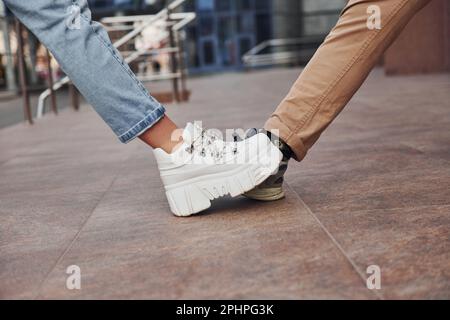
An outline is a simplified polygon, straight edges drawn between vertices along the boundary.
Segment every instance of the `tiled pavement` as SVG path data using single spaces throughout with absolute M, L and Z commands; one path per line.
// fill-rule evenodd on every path
M 50 115 L 32 127 L 22 124 L 0 130 L 0 298 L 289 298 L 352 298 L 356 299 L 405 298 L 450 298 L 450 78 L 448 74 L 441 75 L 387 78 L 377 69 L 343 113 L 325 134 L 304 162 L 291 165 L 287 179 L 287 199 L 276 203 L 262 204 L 241 198 L 220 200 L 205 214 L 190 218 L 175 218 L 170 214 L 151 152 L 138 141 L 123 147 L 88 106 L 78 113 L 67 110 L 56 117 Z M 244 74 L 225 74 L 190 80 L 189 86 L 193 91 L 193 100 L 188 104 L 168 107 L 170 115 L 181 124 L 189 120 L 203 120 L 205 126 L 219 128 L 246 128 L 260 125 L 287 91 L 300 70 L 277 69 Z M 366 267 L 379 264 L 382 274 L 382 290 L 369 291 L 366 286 Z M 82 290 L 66 290 L 66 268 L 74 264 L 81 267 Z

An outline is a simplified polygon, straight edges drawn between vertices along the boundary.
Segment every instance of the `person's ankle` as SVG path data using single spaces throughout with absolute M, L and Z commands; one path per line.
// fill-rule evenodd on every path
M 285 160 L 289 160 L 293 157 L 294 153 L 288 144 L 281 138 L 275 134 L 268 130 L 264 130 L 265 133 L 273 143 L 277 144 L 276 145 L 284 155 Z
M 167 116 L 165 116 L 138 137 L 145 143 L 154 149 L 160 149 L 164 150 L 168 154 L 172 153 L 177 147 L 183 143 L 182 135 L 183 129 L 178 128 L 175 123 L 170 120 Z

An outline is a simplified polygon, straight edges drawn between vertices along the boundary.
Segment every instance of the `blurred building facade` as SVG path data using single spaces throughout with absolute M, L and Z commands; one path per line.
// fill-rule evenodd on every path
M 197 19 L 187 27 L 185 49 L 189 71 L 193 73 L 197 73 L 239 69 L 243 67 L 242 56 L 252 48 L 268 39 L 293 39 L 317 35 L 318 42 L 313 45 L 313 49 L 319 46 L 321 37 L 327 35 L 338 19 L 339 15 L 348 0 L 188 0 L 182 10 L 197 13 Z M 450 4 L 448 0 L 433 0 L 431 4 L 417 16 L 387 53 L 384 60 L 385 67 L 388 73 L 407 73 L 448 71 L 450 67 Z M 173 0 L 88 0 L 95 20 L 106 16 L 154 14 Z M 16 66 L 15 51 L 16 45 L 14 29 L 11 23 L 11 17 L 6 10 L 6 17 L 2 16 L 0 22 L 3 39 L 0 39 L 0 87 L 15 91 L 17 80 L 15 73 Z M 39 59 L 38 55 L 39 49 L 36 39 L 30 34 L 26 44 L 28 50 L 27 61 L 30 71 L 31 83 L 36 84 L 40 78 L 37 70 Z M 4 6 L 0 0 L 0 12 Z
M 277 38 L 296 38 L 313 35 L 326 35 L 337 20 L 340 12 L 347 0 L 191 0 L 184 9 L 197 12 L 197 21 L 188 28 L 187 35 L 188 42 L 187 47 L 188 63 L 191 71 L 214 71 L 226 69 L 238 69 L 242 67 L 242 56 L 252 48 L 265 40 Z
M 252 48 L 266 40 L 276 38 L 295 38 L 312 35 L 325 35 L 336 22 L 340 11 L 345 4 L 347 0 L 188 0 L 182 10 L 196 12 L 198 18 L 186 28 L 186 40 L 185 48 L 188 68 L 193 73 L 238 69 L 242 68 L 242 56 Z M 98 20 L 105 16 L 128 15 L 139 15 L 156 13 L 172 0 L 88 0 L 94 19 Z
M 324 36 L 332 29 L 348 0 L 189 0 L 183 10 L 196 12 L 198 19 L 187 28 L 187 42 L 185 47 L 189 69 L 193 73 L 242 68 L 242 55 L 258 44 L 269 39 L 291 39 L 312 36 Z M 388 73 L 406 73 L 448 71 L 450 67 L 450 4 L 448 0 L 433 0 L 431 4 L 416 17 L 414 23 L 410 23 L 400 38 L 385 55 L 385 68 Z M 126 14 L 142 14 L 154 12 L 168 4 L 172 0 L 88 0 L 96 17 L 109 15 Z M 319 47 L 320 42 L 314 44 Z
M 242 68 L 242 55 L 258 44 L 266 40 L 276 38 L 296 38 L 313 35 L 326 35 L 337 20 L 340 11 L 344 6 L 347 0 L 189 0 L 184 7 L 185 11 L 197 12 L 197 20 L 187 28 L 187 37 L 186 50 L 188 65 L 191 72 L 201 72 L 216 71 Z M 95 17 L 122 14 L 144 14 L 168 4 L 171 0 L 88 0 Z

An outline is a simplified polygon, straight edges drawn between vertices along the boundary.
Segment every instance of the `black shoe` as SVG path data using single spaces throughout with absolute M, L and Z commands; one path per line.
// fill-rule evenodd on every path
M 286 196 L 283 189 L 284 175 L 286 173 L 288 166 L 288 162 L 292 156 L 293 152 L 287 144 L 279 138 L 274 135 L 270 132 L 263 130 L 253 129 L 249 129 L 246 134 L 246 139 L 255 135 L 262 132 L 268 135 L 271 140 L 280 150 L 283 154 L 283 158 L 279 166 L 279 170 L 275 174 L 271 176 L 267 179 L 261 184 L 250 191 L 242 194 L 248 198 L 260 201 L 274 201 L 282 199 Z

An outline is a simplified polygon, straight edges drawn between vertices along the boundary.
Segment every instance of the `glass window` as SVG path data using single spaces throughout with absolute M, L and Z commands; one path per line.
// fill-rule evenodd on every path
M 188 65 L 192 67 L 197 67 L 200 65 L 197 47 L 197 31 L 195 26 L 189 26 L 187 29 L 187 40 L 185 45 L 185 49 L 187 53 L 188 59 Z
M 271 38 L 272 36 L 272 30 L 271 15 L 269 14 L 260 14 L 256 15 L 256 30 L 257 42 L 260 43 Z
M 327 34 L 332 28 L 338 20 L 340 11 L 345 7 L 347 0 L 304 0 L 302 4 L 302 9 L 305 14 L 303 21 L 303 35 L 318 35 Z
M 320 35 L 327 34 L 331 30 L 338 20 L 339 16 L 337 15 L 320 15 L 314 16 L 304 17 L 303 24 L 303 29 L 304 35 L 308 36 L 313 35 Z
M 241 38 L 239 42 L 240 50 L 240 55 L 241 57 L 249 51 L 250 51 L 252 47 L 251 44 L 251 39 L 247 38 Z
M 237 29 L 239 33 L 250 33 L 254 32 L 254 22 L 253 15 L 251 14 L 241 14 L 237 16 Z
M 270 9 L 271 8 L 272 0 L 256 0 L 255 3 L 255 9 L 258 10 L 266 10 L 266 11 Z M 276 1 L 278 0 L 274 0 Z
M 203 46 L 202 51 L 203 49 L 204 63 L 206 65 L 211 65 L 215 64 L 215 53 L 214 46 L 212 41 L 205 41 L 203 44 Z
M 232 7 L 231 4 L 231 0 L 216 0 L 216 7 L 217 11 L 230 11 Z
M 220 63 L 225 66 L 233 65 L 236 60 L 236 53 L 234 41 L 233 39 L 235 34 L 234 30 L 233 21 L 233 17 L 229 16 L 225 17 L 220 17 L 218 25 L 219 47 Z
M 303 11 L 306 12 L 311 12 L 325 10 L 342 10 L 347 2 L 347 0 L 303 0 Z
M 213 16 L 204 16 L 199 18 L 199 28 L 201 36 L 208 36 L 213 34 L 214 32 L 214 20 Z
M 210 11 L 214 10 L 214 0 L 197 0 L 197 9 L 200 11 Z
M 252 8 L 252 1 L 250 0 L 236 0 L 237 2 L 237 8 L 239 11 L 246 10 L 251 10 Z M 259 0 L 255 0 L 257 1 Z
M 218 32 L 219 38 L 220 40 L 224 40 L 232 37 L 234 32 L 233 31 L 233 21 L 232 17 L 221 17 L 220 19 L 219 17 Z

